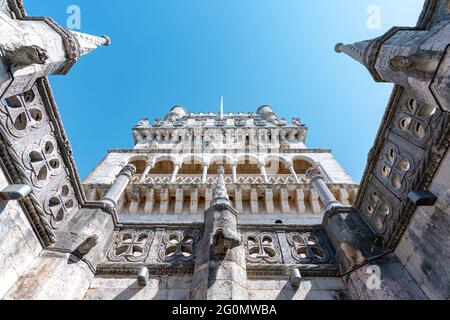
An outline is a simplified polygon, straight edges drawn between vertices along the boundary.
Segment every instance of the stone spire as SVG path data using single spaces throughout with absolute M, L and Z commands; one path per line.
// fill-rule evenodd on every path
M 8 97 L 28 91 L 34 85 L 35 79 L 52 75 L 63 75 L 67 74 L 80 57 L 103 45 L 110 45 L 110 40 L 106 37 L 99 37 L 71 31 L 59 25 L 51 18 L 41 17 L 18 21 L 0 11 L 0 55 L 4 58 L 0 59 L 0 97 Z
M 357 61 L 367 68 L 370 73 L 376 82 L 385 82 L 379 72 L 376 68 L 376 63 L 380 49 L 383 43 L 389 39 L 391 35 L 395 32 L 395 27 L 382 36 L 371 40 L 362 41 L 351 44 L 346 44 L 338 43 L 335 47 L 335 51 L 338 53 L 344 53 Z
M 80 48 L 79 54 L 82 56 L 91 52 L 101 46 L 108 46 L 110 45 L 111 41 L 109 37 L 105 36 L 100 37 L 83 33 L 73 31 L 69 31 L 72 33 L 79 44 Z
M 365 56 L 366 58 L 367 54 L 371 47 L 372 42 L 370 41 L 363 41 L 361 42 L 357 42 L 352 44 L 348 44 L 346 45 L 342 43 L 338 43 L 335 47 L 335 51 L 338 53 L 344 53 L 362 64 L 367 67 Z
M 221 208 L 226 207 L 231 207 L 231 202 L 230 202 L 227 190 L 225 181 L 224 176 L 225 171 L 223 166 L 219 166 L 217 176 L 217 184 L 213 192 L 213 199 L 211 203 L 211 207 Z

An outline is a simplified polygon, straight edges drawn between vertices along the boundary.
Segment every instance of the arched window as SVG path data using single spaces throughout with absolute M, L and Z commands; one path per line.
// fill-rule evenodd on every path
M 130 164 L 134 165 L 136 168 L 136 174 L 142 174 L 144 171 L 147 164 L 148 163 L 144 160 L 135 160 L 130 162 Z
M 203 170 L 203 162 L 201 158 L 192 156 L 193 157 L 187 157 L 183 159 L 183 163 L 178 173 L 181 174 L 194 174 L 198 175 L 202 174 Z
M 312 164 L 306 160 L 302 159 L 294 159 L 293 161 L 294 169 L 297 174 L 306 174 L 306 171 L 312 167 Z
M 255 159 L 251 157 L 245 157 L 238 159 L 237 166 L 237 174 L 260 174 L 260 170 L 258 167 L 258 161 Z
M 167 174 L 172 174 L 174 170 L 174 163 L 170 160 L 164 160 L 156 163 L 149 173 L 150 174 L 162 174 L 160 175 Z

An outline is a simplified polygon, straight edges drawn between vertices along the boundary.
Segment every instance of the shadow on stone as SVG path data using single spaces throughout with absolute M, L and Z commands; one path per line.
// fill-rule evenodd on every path
M 294 297 L 296 293 L 297 288 L 292 288 L 291 284 L 288 282 L 286 282 L 286 284 L 284 286 L 280 291 L 275 299 L 276 300 L 293 300 Z
M 138 281 L 136 280 L 135 282 L 131 284 L 128 288 L 126 288 L 115 297 L 114 296 L 113 300 L 130 300 L 134 297 L 141 291 L 146 287 L 141 287 L 138 285 Z

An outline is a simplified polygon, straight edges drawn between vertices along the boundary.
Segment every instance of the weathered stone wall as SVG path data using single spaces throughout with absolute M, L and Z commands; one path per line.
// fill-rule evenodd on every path
M 48 251 L 44 250 L 39 257 L 7 293 L 4 298 L 7 300 L 80 300 L 83 296 L 89 287 L 90 282 L 93 277 L 92 272 L 86 263 L 82 262 L 77 263 L 69 260 L 70 254 Z
M 346 299 L 346 288 L 344 283 L 341 278 L 336 278 L 332 277 L 328 278 L 323 277 L 311 278 L 304 278 L 299 288 L 293 288 L 290 283 L 289 279 L 287 277 L 277 276 L 278 277 L 249 278 L 247 282 L 250 300 L 337 300 Z
M 344 277 L 348 287 L 349 298 L 352 300 L 423 300 L 427 298 L 411 276 L 394 255 L 390 255 L 378 260 L 371 265 L 364 266 L 356 270 Z M 381 282 L 378 288 L 373 278 L 375 275 L 369 267 L 376 266 L 380 268 Z
M 29 267 L 42 250 L 42 247 L 33 230 L 21 206 L 15 201 L 0 204 L 0 300 L 6 293 Z M 8 183 L 2 169 L 0 172 L 0 190 L 6 187 Z
M 84 298 L 86 300 L 188 300 L 191 298 L 192 282 L 192 275 L 174 275 L 170 276 L 164 275 L 156 275 L 151 277 L 146 287 L 142 287 L 138 285 L 136 276 L 114 276 L 98 276 L 92 281 L 91 285 Z
M 415 212 L 409 226 L 396 250 L 396 254 L 403 265 L 419 285 L 421 289 L 429 299 L 450 299 L 450 197 L 450 154 L 447 150 L 447 153 L 439 168 L 431 184 L 430 191 L 438 197 L 437 203 L 432 207 L 419 207 Z
M 366 267 L 357 270 L 346 278 L 349 288 L 350 298 L 355 299 L 449 299 L 450 293 L 450 190 L 450 155 L 447 151 L 430 185 L 427 189 L 439 198 L 433 207 L 418 207 L 413 214 L 412 218 L 397 247 L 394 254 L 380 261 L 376 261 L 372 263 L 380 268 L 381 274 L 381 290 L 370 290 L 366 285 L 367 281 L 371 275 L 367 271 Z
M 99 275 L 93 281 L 84 299 L 89 300 L 169 300 L 173 299 L 186 300 L 191 299 L 192 281 L 192 275 L 158 275 L 152 276 L 146 288 L 138 285 L 136 277 L 132 276 L 104 275 Z M 250 300 L 335 300 L 346 299 L 347 294 L 345 285 L 341 278 L 305 278 L 299 288 L 292 288 L 287 277 L 273 276 L 274 277 L 254 278 L 248 279 L 247 283 Z

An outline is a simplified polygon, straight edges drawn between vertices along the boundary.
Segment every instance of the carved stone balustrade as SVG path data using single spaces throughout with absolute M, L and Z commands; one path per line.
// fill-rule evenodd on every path
M 146 175 L 143 179 L 142 175 L 137 174 L 132 177 L 131 182 L 133 184 L 156 184 L 173 185 L 196 184 L 200 185 L 205 184 L 208 185 L 216 183 L 216 176 L 208 175 L 205 183 L 202 182 L 202 174 L 195 175 L 193 174 L 181 174 L 177 175 L 175 181 L 173 181 L 173 175 Z M 267 175 L 268 183 L 272 185 L 293 185 L 298 184 L 295 180 L 292 175 L 280 174 L 275 174 L 273 175 Z M 236 180 L 236 184 L 244 185 L 263 184 L 267 183 L 261 175 L 237 175 Z M 300 184 L 308 184 L 309 181 L 306 175 L 298 175 Z M 224 179 L 227 184 L 233 184 L 233 175 L 225 175 Z

